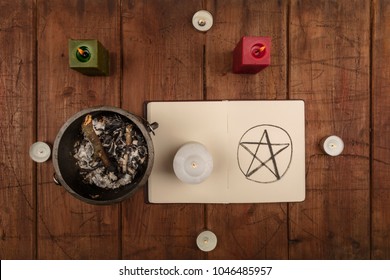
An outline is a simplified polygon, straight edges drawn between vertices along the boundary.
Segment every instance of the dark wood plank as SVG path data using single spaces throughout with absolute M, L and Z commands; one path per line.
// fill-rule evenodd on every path
M 69 1 L 50 1 L 38 0 L 38 138 L 44 141 L 53 142 L 61 126 L 75 113 L 81 110 L 92 106 L 103 105 L 119 106 L 120 100 L 120 1 L 73 0 Z M 96 206 L 87 204 L 76 199 L 63 189 L 51 183 L 54 170 L 51 161 L 39 166 L 38 180 L 39 184 L 38 193 L 38 258 L 43 259 L 116 259 L 120 257 L 120 240 L 119 205 L 105 206 Z M 68 67 L 68 38 L 79 39 L 98 39 L 110 52 L 111 73 L 109 77 L 93 77 L 85 76 L 73 70 Z
M 182 1 L 165 0 L 161 1 L 126 1 L 122 2 L 123 72 L 123 108 L 139 115 L 143 114 L 143 105 L 144 101 L 163 100 L 197 100 L 202 99 L 202 73 L 204 34 L 196 32 L 191 23 L 192 15 L 201 8 L 201 1 Z M 146 204 L 144 198 L 146 190 L 137 192 L 135 196 L 122 203 L 123 209 L 123 258 L 128 259 L 201 259 L 204 255 L 196 246 L 196 236 L 204 228 L 204 206 L 200 204 L 194 205 L 185 205 L 181 204 L 165 205 Z
M 290 74 L 289 89 L 291 98 L 302 99 L 306 101 L 306 148 L 307 196 L 304 203 L 290 205 L 290 235 L 291 245 L 289 251 L 291 259 L 368 259 L 370 255 L 370 170 L 369 154 L 370 140 L 369 124 L 370 34 L 370 0 L 336 1 L 306 1 L 292 0 L 291 7 L 289 40 L 290 48 Z M 318 144 L 322 138 L 332 134 L 338 135 L 344 140 L 345 146 L 343 154 L 334 158 L 323 154 L 320 150 Z
M 35 259 L 35 239 L 36 235 L 35 226 L 35 194 L 36 190 L 35 181 L 36 172 L 35 166 L 29 156 L 29 147 L 35 140 L 35 65 L 35 4 L 31 1 L 1 1 L 0 6 L 0 44 L 1 48 L 0 59 L 0 110 L 1 114 L 0 133 L 0 259 Z
M 214 1 L 210 3 L 209 10 L 214 16 L 214 26 L 207 34 L 206 57 L 207 100 L 230 99 L 283 99 L 287 98 L 286 39 L 287 13 L 287 1 L 268 0 L 264 1 L 232 1 Z M 207 256 L 211 259 L 288 259 L 287 226 L 287 203 L 276 204 L 247 204 L 207 205 L 207 228 L 214 232 L 218 238 L 218 247 Z M 232 51 L 242 36 L 272 36 L 271 65 L 260 73 L 253 75 L 239 75 L 231 73 L 232 63 Z
M 372 147 L 372 242 L 371 255 L 373 259 L 390 259 L 390 241 L 389 237 L 390 221 L 390 154 L 390 97 L 389 93 L 390 85 L 390 67 L 388 62 L 390 59 L 390 1 L 374 1 L 373 43 L 372 96 L 372 126 L 373 130 Z

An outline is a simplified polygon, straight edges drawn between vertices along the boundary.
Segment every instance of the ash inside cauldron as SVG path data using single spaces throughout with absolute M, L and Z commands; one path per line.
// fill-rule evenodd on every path
M 73 155 L 79 168 L 83 181 L 88 184 L 95 185 L 101 188 L 110 189 L 115 189 L 130 184 L 133 180 L 139 171 L 143 170 L 147 162 L 148 151 L 146 141 L 135 125 L 131 122 L 117 115 L 101 116 L 94 118 L 90 115 L 87 115 L 81 128 L 83 132 L 84 137 L 81 141 L 77 141 L 74 146 Z

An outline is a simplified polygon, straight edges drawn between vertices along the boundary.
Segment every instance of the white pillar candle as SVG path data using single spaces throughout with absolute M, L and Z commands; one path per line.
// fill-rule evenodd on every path
M 209 231 L 202 231 L 198 236 L 196 242 L 199 249 L 203 251 L 208 252 L 214 250 L 217 244 L 217 238 L 215 234 L 213 232 Z
M 50 157 L 51 154 L 51 150 L 49 145 L 43 142 L 36 142 L 31 145 L 29 150 L 29 154 L 32 160 L 39 163 L 47 161 Z
M 321 149 L 327 154 L 331 156 L 337 156 L 341 154 L 344 148 L 344 144 L 343 140 L 340 137 L 333 135 L 330 136 L 325 138 L 320 142 Z
M 205 146 L 200 143 L 196 142 L 189 142 L 180 147 L 175 156 L 173 162 L 173 167 L 175 175 L 182 181 L 189 184 L 198 184 L 202 182 L 207 179 L 210 175 L 213 169 L 213 160 L 211 155 L 207 150 Z

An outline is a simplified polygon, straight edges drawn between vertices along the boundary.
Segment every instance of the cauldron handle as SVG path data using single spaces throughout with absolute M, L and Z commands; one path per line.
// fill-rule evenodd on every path
M 138 118 L 144 125 L 148 131 L 148 132 L 153 134 L 154 136 L 155 134 L 154 130 L 156 130 L 159 126 L 160 125 L 156 122 L 150 123 L 144 118 L 140 116 L 137 116 Z
M 159 126 L 160 125 L 156 122 L 150 123 L 146 121 L 146 126 L 149 132 L 153 134 L 154 136 L 155 134 L 155 132 L 154 132 Z
M 61 184 L 57 177 L 56 173 L 54 173 L 53 176 L 53 180 L 56 185 L 61 186 Z

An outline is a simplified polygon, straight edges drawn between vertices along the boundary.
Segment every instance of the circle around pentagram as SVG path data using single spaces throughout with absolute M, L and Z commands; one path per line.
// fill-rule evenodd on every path
M 287 131 L 278 126 L 269 124 L 262 124 L 248 129 L 242 136 L 239 142 L 237 150 L 237 159 L 239 167 L 246 179 L 259 183 L 271 183 L 280 180 L 287 172 L 291 163 L 293 151 L 293 146 L 291 138 Z

